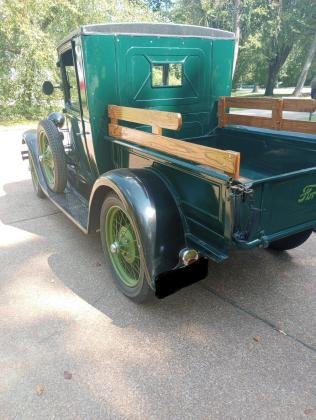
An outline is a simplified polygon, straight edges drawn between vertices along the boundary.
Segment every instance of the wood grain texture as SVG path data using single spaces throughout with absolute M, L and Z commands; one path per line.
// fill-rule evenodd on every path
M 240 158 L 240 152 L 226 151 L 195 144 L 181 140 L 171 138 L 155 134 L 149 133 L 115 124 L 109 124 L 109 135 L 118 139 L 122 139 L 135 144 L 146 147 L 197 163 L 202 165 L 206 165 L 215 169 L 220 170 L 228 174 L 234 178 L 239 178 Z
M 240 108 L 255 109 L 259 109 L 270 110 L 278 106 L 276 102 L 277 100 L 273 98 L 254 98 L 232 97 L 226 97 L 226 108 Z
M 128 107 L 119 106 L 113 105 L 108 105 L 108 113 L 109 117 L 113 120 L 122 120 L 152 126 L 154 131 L 158 133 L 163 128 L 168 129 L 175 130 L 179 131 L 182 126 L 182 117 L 180 113 L 162 111 L 145 109 Z
M 225 126 L 227 123 L 226 116 L 228 115 L 226 112 L 226 97 L 220 97 L 218 104 L 218 126 L 221 128 L 225 127 Z
M 304 112 L 315 112 L 316 110 L 316 100 L 312 99 L 283 99 L 283 110 L 289 111 Z
M 227 114 L 226 119 L 226 123 L 225 125 L 229 124 L 236 125 L 242 125 L 253 126 L 263 128 L 268 128 L 273 129 L 273 126 L 272 119 L 268 117 L 260 117 L 244 115 L 231 114 Z
M 222 128 L 229 124 L 251 126 L 262 128 L 267 128 L 277 130 L 282 130 L 306 133 L 312 134 L 316 134 L 316 122 L 288 119 L 284 119 L 283 115 L 283 111 L 306 112 L 316 112 L 316 100 L 310 99 L 296 99 L 260 98 L 242 98 L 220 97 L 218 105 L 218 115 L 219 121 L 218 125 Z M 231 114 L 226 111 L 231 107 L 254 109 L 261 109 L 272 110 L 272 117 L 261 117 L 246 115 Z
M 316 122 L 305 121 L 295 120 L 291 120 L 283 119 L 281 124 L 281 128 L 282 130 L 298 132 L 302 132 L 316 135 Z
M 275 103 L 274 102 L 274 106 L 272 109 L 272 125 L 273 129 L 278 130 L 280 130 L 282 120 L 283 112 L 283 103 L 282 99 L 277 99 Z

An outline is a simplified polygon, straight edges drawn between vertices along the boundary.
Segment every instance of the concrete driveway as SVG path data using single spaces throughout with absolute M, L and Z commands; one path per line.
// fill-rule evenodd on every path
M 181 291 L 167 299 L 144 306 L 135 305 L 118 292 L 112 283 L 108 268 L 104 263 L 98 235 L 85 236 L 47 200 L 40 200 L 33 193 L 29 172 L 20 157 L 22 127 L 0 129 L 0 307 L 0 419 L 11 419 L 291 419 L 316 418 L 315 373 L 315 317 L 316 237 L 315 233 L 301 248 L 281 254 L 260 250 L 234 253 L 225 265 L 210 264 L 209 277 L 204 281 Z

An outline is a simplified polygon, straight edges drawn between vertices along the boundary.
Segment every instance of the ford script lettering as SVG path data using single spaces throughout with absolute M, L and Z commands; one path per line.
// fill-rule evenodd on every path
M 312 184 L 314 185 L 308 185 L 303 188 L 303 191 L 300 196 L 298 200 L 298 203 L 300 203 L 311 200 L 315 198 L 316 198 L 316 184 Z

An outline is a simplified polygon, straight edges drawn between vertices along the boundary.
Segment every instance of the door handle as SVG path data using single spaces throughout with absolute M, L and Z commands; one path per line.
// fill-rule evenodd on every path
M 91 134 L 91 133 L 86 131 L 84 132 L 79 132 L 75 134 L 78 136 L 82 136 L 86 134 L 87 135 Z

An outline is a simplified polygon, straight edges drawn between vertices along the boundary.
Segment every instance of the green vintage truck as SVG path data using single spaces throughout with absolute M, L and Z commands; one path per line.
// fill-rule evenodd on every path
M 314 111 L 316 107 L 314 100 L 243 99 L 230 97 L 231 90 L 234 37 L 232 33 L 204 27 L 168 24 L 106 24 L 84 26 L 64 39 L 58 47 L 59 87 L 64 95 L 64 109 L 40 121 L 37 130 L 25 131 L 22 141 L 28 146 L 22 157 L 29 159 L 34 189 L 39 198 L 47 197 L 86 233 L 99 231 L 106 260 L 111 267 L 116 284 L 125 295 L 139 303 L 153 295 L 162 298 L 205 277 L 208 271 L 208 258 L 220 263 L 228 259 L 230 250 L 239 248 L 269 247 L 279 251 L 294 248 L 307 240 L 316 226 L 316 123 L 284 118 L 284 111 Z M 271 117 L 238 115 L 228 111 L 232 108 L 270 109 Z M 43 92 L 53 94 L 54 86 L 48 81 L 43 83 Z

